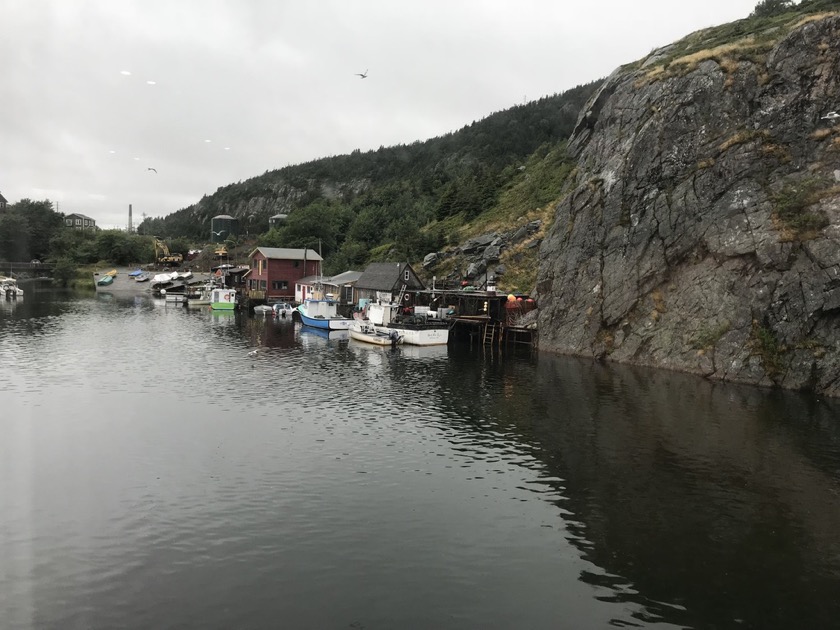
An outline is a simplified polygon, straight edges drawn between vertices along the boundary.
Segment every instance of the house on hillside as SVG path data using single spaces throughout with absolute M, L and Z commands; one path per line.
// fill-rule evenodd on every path
M 356 282 L 355 287 L 357 304 L 360 300 L 391 302 L 396 299 L 403 290 L 412 291 L 418 291 L 426 288 L 407 261 L 399 263 L 371 263 L 365 270 Z
M 303 277 L 319 275 L 322 257 L 312 249 L 301 249 L 258 247 L 249 256 L 249 270 L 246 276 L 246 293 L 250 299 L 270 303 L 295 300 L 295 286 Z
M 295 283 L 294 292 L 294 301 L 297 303 L 303 303 L 305 299 L 315 296 L 322 278 L 318 275 L 311 275 L 300 279 Z
M 0 193 L 0 211 L 5 211 L 7 208 L 7 200 Z
M 79 230 L 96 230 L 97 228 L 95 220 L 85 215 L 77 213 L 73 213 L 65 216 L 64 221 L 66 227 Z
M 355 286 L 358 279 L 362 276 L 362 272 L 356 271 L 347 271 L 340 274 L 327 278 L 323 278 L 321 282 L 325 293 L 332 294 L 337 301 L 342 305 L 356 305 L 355 292 Z
M 295 301 L 301 303 L 308 298 L 322 299 L 328 296 L 343 306 L 351 307 L 356 304 L 355 297 L 355 284 L 363 272 L 347 271 L 335 276 L 329 277 L 323 277 L 316 275 L 303 278 L 298 281 L 295 286 Z

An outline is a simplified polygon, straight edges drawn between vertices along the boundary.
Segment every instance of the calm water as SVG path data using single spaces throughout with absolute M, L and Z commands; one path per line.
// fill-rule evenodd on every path
M 321 338 L 289 322 L 160 306 L 153 299 L 27 292 L 26 301 L 0 307 L 0 628 L 571 628 L 828 628 L 840 625 L 840 410 L 836 401 L 709 383 L 693 377 L 517 353 L 502 356 L 461 349 L 381 349 Z

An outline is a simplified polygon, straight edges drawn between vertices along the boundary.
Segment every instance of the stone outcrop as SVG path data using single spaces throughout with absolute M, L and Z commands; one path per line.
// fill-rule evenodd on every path
M 450 282 L 458 282 L 465 281 L 482 288 L 487 277 L 497 278 L 504 275 L 507 267 L 499 262 L 504 250 L 526 239 L 531 239 L 535 246 L 539 244 L 539 239 L 535 236 L 542 225 L 541 220 L 534 220 L 504 232 L 491 232 L 471 238 L 459 246 L 442 252 L 433 252 L 426 255 L 423 260 L 423 269 L 432 270 L 443 261 L 455 258 L 457 270 L 444 279 Z
M 840 185 L 835 174 L 840 167 L 840 122 L 824 116 L 840 107 L 840 17 L 828 14 L 779 31 L 772 45 L 738 54 L 737 49 L 686 62 L 657 65 L 671 50 L 656 51 L 648 62 L 614 72 L 585 107 L 569 145 L 579 166 L 541 246 L 537 286 L 541 350 L 697 373 L 715 379 L 810 390 L 840 396 Z

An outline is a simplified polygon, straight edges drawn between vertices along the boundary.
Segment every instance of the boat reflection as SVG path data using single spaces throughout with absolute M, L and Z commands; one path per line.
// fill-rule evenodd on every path
M 301 325 L 298 331 L 298 338 L 303 346 L 311 345 L 315 346 L 330 345 L 340 342 L 349 340 L 349 330 L 331 330 L 316 328 L 304 325 Z
M 408 344 L 403 344 L 398 349 L 402 356 L 411 358 L 424 360 L 431 359 L 441 359 L 448 358 L 449 354 L 449 345 L 420 346 Z

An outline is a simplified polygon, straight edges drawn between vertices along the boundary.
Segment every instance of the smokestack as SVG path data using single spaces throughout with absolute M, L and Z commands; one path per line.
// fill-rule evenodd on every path
M 129 204 L 128 223 L 128 232 L 129 234 L 133 232 L 132 217 L 132 206 L 133 205 Z

